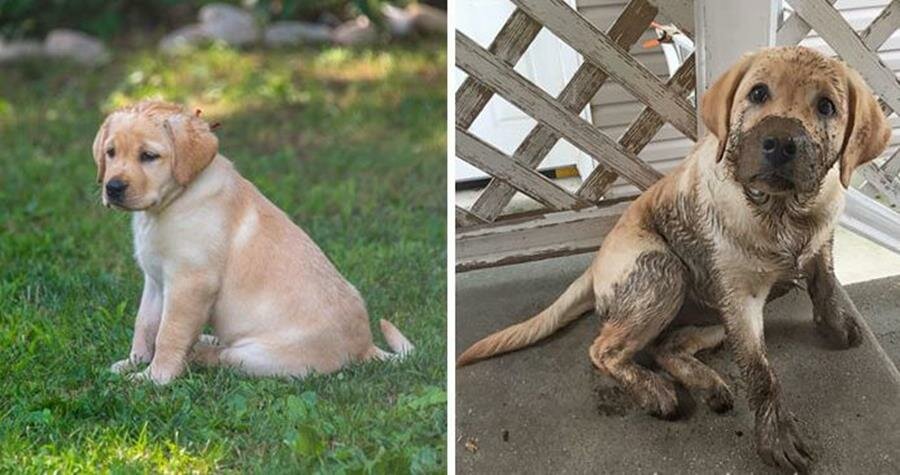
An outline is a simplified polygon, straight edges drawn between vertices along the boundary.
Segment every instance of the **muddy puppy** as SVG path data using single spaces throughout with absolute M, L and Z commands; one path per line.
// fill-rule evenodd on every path
M 389 358 L 407 353 L 413 346 L 393 325 L 382 319 L 381 328 L 393 354 L 374 347 L 367 311 L 358 291 L 346 281 L 314 242 L 282 212 L 236 171 L 231 162 L 218 153 L 218 140 L 205 121 L 174 104 L 148 100 L 117 111 L 105 119 L 92 145 L 98 180 L 102 185 L 102 202 L 108 207 L 133 212 L 134 254 L 145 277 L 130 355 L 112 366 L 114 373 L 134 372 L 140 364 L 150 362 L 146 369 L 131 376 L 164 385 L 181 374 L 189 362 L 235 367 L 253 376 L 303 376 L 311 372 L 330 373 L 352 362 Z M 215 335 L 200 335 L 205 324 L 211 324 Z
M 788 409 L 781 403 L 779 381 L 766 356 L 763 327 L 763 305 L 787 282 L 804 279 L 814 307 L 813 321 L 823 333 L 846 348 L 861 344 L 860 315 L 835 277 L 832 262 L 833 229 L 844 204 L 843 189 L 848 186 L 854 169 L 878 156 L 885 148 L 891 133 L 883 113 L 861 77 L 843 64 L 804 47 L 769 48 L 746 56 L 717 80 L 702 99 L 701 116 L 709 131 L 677 169 L 653 185 L 630 206 L 606 238 L 590 268 L 570 286 L 556 302 L 535 317 L 479 340 L 457 358 L 460 366 L 535 343 L 593 308 L 604 326 L 589 350 L 590 361 L 602 372 L 610 376 L 652 414 L 671 419 L 679 413 L 672 381 L 633 362 L 633 356 L 645 348 L 674 380 L 699 393 L 712 410 L 720 412 L 732 409 L 733 394 L 720 375 L 694 357 L 694 353 L 728 340 L 747 385 L 750 406 L 755 415 L 755 438 L 758 452 L 765 461 L 791 471 L 807 471 L 811 458 Z M 671 328 L 670 323 L 687 298 L 719 314 L 723 326 Z

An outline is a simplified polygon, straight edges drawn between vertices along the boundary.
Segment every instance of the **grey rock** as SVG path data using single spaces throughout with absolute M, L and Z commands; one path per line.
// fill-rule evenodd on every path
M 159 43 L 159 49 L 163 52 L 169 54 L 175 54 L 192 48 L 211 39 L 210 35 L 206 31 L 200 24 L 192 24 L 177 29 L 171 32 L 162 38 Z
M 390 4 L 384 4 L 381 10 L 383 16 L 387 27 L 392 36 L 402 37 L 408 35 L 414 31 L 415 27 L 414 20 L 416 19 L 409 9 L 402 9 Z
M 259 39 L 260 31 L 255 19 L 250 12 L 228 4 L 215 3 L 204 6 L 199 13 L 199 17 L 203 30 L 213 39 L 220 40 L 232 46 L 242 46 L 254 43 Z
M 0 63 L 12 62 L 24 59 L 43 56 L 45 52 L 43 43 L 31 40 L 25 40 L 5 42 L 0 38 Z
M 375 27 L 367 17 L 362 16 L 344 23 L 339 26 L 333 31 L 332 38 L 334 42 L 343 45 L 354 45 L 369 44 L 375 42 L 378 37 L 377 32 Z
M 325 43 L 331 41 L 332 29 L 325 25 L 304 22 L 292 21 L 281 21 L 273 23 L 266 28 L 264 34 L 264 41 L 266 45 L 275 47 L 282 46 L 293 46 L 306 43 Z
M 47 54 L 51 56 L 65 58 L 84 64 L 96 65 L 108 62 L 111 56 L 103 42 L 87 34 L 73 30 L 57 29 L 50 32 L 45 39 L 44 48 Z
M 443 10 L 424 4 L 411 4 L 405 9 L 412 18 L 412 22 L 417 30 L 426 33 L 447 33 L 447 14 Z

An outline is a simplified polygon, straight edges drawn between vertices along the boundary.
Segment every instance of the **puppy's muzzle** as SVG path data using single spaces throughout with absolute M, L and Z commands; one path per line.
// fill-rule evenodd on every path
M 741 164 L 746 185 L 761 187 L 770 192 L 781 192 L 795 190 L 798 179 L 797 173 L 815 155 L 808 134 L 800 121 L 792 118 L 771 116 L 762 120 L 751 129 L 743 141 L 744 149 L 741 154 L 745 163 Z
M 128 186 L 128 183 L 118 178 L 113 178 L 106 183 L 105 188 L 107 199 L 111 202 L 119 204 L 123 202 L 125 197 Z

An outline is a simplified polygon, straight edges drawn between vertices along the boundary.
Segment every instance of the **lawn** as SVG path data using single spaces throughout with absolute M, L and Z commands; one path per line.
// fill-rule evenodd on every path
M 113 63 L 91 71 L 74 65 L 37 62 L 3 67 L 0 77 L 0 472 L 69 472 L 414 473 L 446 471 L 445 147 L 446 51 L 437 40 L 364 49 L 325 48 L 282 51 L 240 51 L 214 46 L 176 58 L 161 57 L 150 48 L 118 47 Z M 108 371 L 109 365 L 128 354 L 142 278 L 132 257 L 129 215 L 101 207 L 90 147 L 103 116 L 117 106 L 150 96 L 184 102 L 220 124 L 220 149 L 259 189 L 306 230 L 366 298 L 378 344 L 385 347 L 375 322 L 388 317 L 415 343 L 418 349 L 403 362 L 359 364 L 335 374 L 298 380 L 252 379 L 226 369 L 194 369 L 165 388 L 133 383 Z

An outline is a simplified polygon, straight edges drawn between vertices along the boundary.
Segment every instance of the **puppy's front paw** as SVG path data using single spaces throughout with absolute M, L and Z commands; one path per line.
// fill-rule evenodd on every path
M 167 384 L 174 380 L 174 376 L 152 372 L 150 367 L 148 367 L 141 372 L 132 373 L 128 375 L 129 380 L 135 382 L 152 382 L 157 385 L 162 386 Z
M 149 362 L 151 359 L 151 355 L 136 353 L 132 353 L 128 358 L 116 362 L 110 367 L 110 371 L 116 374 L 123 374 L 133 372 L 142 364 Z
M 789 473 L 808 473 L 812 458 L 809 450 L 799 434 L 793 415 L 788 412 L 775 408 L 757 414 L 756 437 L 758 454 L 767 464 L 775 466 Z
M 130 358 L 126 358 L 118 361 L 112 364 L 110 368 L 110 372 L 117 374 L 124 374 L 132 372 L 137 368 L 138 364 Z
M 821 317 L 816 319 L 816 323 L 818 331 L 831 341 L 841 348 L 849 348 L 859 346 L 862 342 L 862 334 L 859 322 L 860 315 L 854 308 L 839 304 L 837 307 L 827 310 Z

